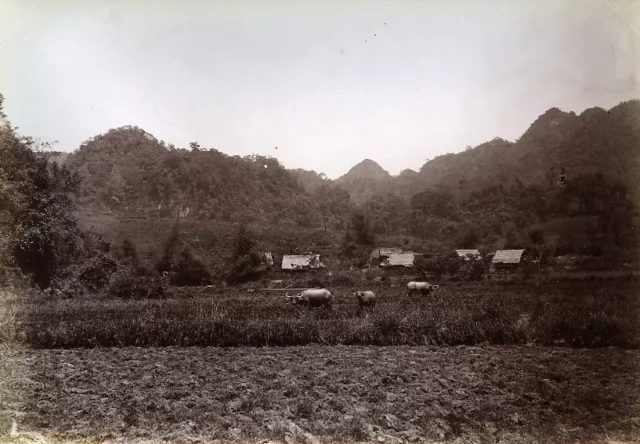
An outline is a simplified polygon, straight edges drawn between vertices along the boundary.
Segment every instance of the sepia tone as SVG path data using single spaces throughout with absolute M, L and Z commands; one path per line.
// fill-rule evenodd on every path
M 475 2 L 274 0 L 130 2 L 107 0 L 49 2 L 33 0 L 0 4 L 0 443 L 151 443 L 605 443 L 640 442 L 640 213 L 640 104 L 638 84 L 640 3 L 630 0 Z

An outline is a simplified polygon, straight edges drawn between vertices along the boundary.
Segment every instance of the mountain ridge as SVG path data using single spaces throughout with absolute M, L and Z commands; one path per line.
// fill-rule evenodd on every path
M 426 162 L 416 171 L 407 168 L 397 175 L 392 175 L 371 158 L 366 158 L 336 179 L 329 179 L 324 174 L 302 169 L 286 169 L 274 158 L 263 156 L 230 156 L 213 149 L 177 149 L 137 127 L 120 127 L 90 139 L 75 151 L 64 157 L 65 163 L 82 173 L 86 181 L 82 191 L 84 203 L 117 211 L 132 207 L 158 215 L 162 208 L 191 207 L 191 215 L 208 218 L 234 218 L 237 212 L 249 213 L 264 220 L 275 220 L 278 211 L 297 215 L 294 220 L 307 219 L 307 224 L 314 216 L 304 216 L 313 206 L 314 192 L 325 187 L 339 187 L 346 191 L 355 205 L 364 205 L 377 195 L 389 194 L 408 200 L 418 193 L 436 187 L 445 187 L 454 197 L 463 198 L 477 191 L 497 186 L 548 184 L 557 183 L 563 170 L 567 180 L 582 174 L 602 174 L 624 184 L 633 191 L 637 188 L 635 178 L 639 176 L 638 151 L 640 144 L 640 100 L 623 101 L 609 110 L 596 107 L 588 108 L 579 115 L 553 107 L 539 115 L 517 141 L 509 141 L 498 137 L 462 152 L 442 154 Z M 254 211 L 254 202 L 279 202 Z
M 424 163 L 417 172 L 405 169 L 400 175 L 390 175 L 382 180 L 391 183 L 390 192 L 407 197 L 418 191 L 436 186 L 444 186 L 451 189 L 456 195 L 468 195 L 471 191 L 500 184 L 520 182 L 530 184 L 550 181 L 552 175 L 559 180 L 560 172 L 563 168 L 569 177 L 586 172 L 593 174 L 597 172 L 619 179 L 626 185 L 633 189 L 640 172 L 637 153 L 640 146 L 640 100 L 627 100 L 607 110 L 597 107 L 586 108 L 579 116 L 573 112 L 565 112 L 556 107 L 548 109 L 537 117 L 520 138 L 513 142 L 498 137 L 462 152 L 442 154 Z M 362 161 L 334 182 L 345 187 L 356 201 L 366 200 L 372 190 L 382 188 L 380 179 L 372 175 L 359 174 L 356 180 L 344 180 Z

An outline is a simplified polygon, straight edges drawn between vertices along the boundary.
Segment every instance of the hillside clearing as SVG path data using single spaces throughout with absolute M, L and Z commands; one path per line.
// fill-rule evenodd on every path
M 334 347 L 310 346 L 279 348 L 131 348 L 24 351 L 16 355 L 11 395 L 0 400 L 3 432 L 15 418 L 20 431 L 106 439 L 226 439 L 245 440 L 298 438 L 304 442 L 320 440 L 399 442 L 447 441 L 466 436 L 465 442 L 493 442 L 513 436 L 556 442 L 603 438 L 624 440 L 640 436 L 640 404 L 638 386 L 640 379 L 640 352 L 615 349 L 581 350 L 529 347 Z

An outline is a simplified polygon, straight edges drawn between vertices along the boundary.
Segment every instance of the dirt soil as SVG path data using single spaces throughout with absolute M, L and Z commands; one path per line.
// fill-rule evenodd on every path
M 615 349 L 583 350 L 534 347 L 332 347 L 312 346 L 277 348 L 126 348 L 22 351 L 12 357 L 10 373 L 5 365 L 5 379 L 0 401 L 0 435 L 7 433 L 14 419 L 19 432 L 37 432 L 46 436 L 91 437 L 101 440 L 223 440 L 305 442 L 443 442 L 586 442 L 593 439 L 630 440 L 640 438 L 640 352 Z

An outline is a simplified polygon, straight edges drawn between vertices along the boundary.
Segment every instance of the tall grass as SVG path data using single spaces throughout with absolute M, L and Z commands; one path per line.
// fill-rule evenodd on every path
M 332 311 L 289 306 L 282 295 L 254 293 L 213 295 L 209 298 L 129 301 L 67 301 L 24 305 L 18 315 L 18 334 L 29 345 L 36 348 L 58 348 L 120 346 L 272 346 L 323 344 L 399 345 L 515 344 L 532 342 L 551 344 L 561 341 L 569 345 L 585 347 L 616 346 L 632 348 L 640 346 L 640 329 L 637 322 L 640 308 L 636 283 L 586 284 L 538 287 L 458 287 L 444 288 L 429 297 L 408 297 L 402 289 L 388 288 L 378 290 L 379 303 L 373 310 L 359 311 L 349 289 L 333 290 L 337 297 Z
M 19 403 L 21 393 L 16 390 L 16 383 L 25 372 L 19 358 L 20 344 L 17 337 L 18 333 L 16 326 L 18 319 L 19 303 L 23 289 L 11 285 L 0 287 L 0 431 L 9 431 L 16 413 L 12 408 Z
M 14 298 L 10 292 L 5 290 L 0 290 L 0 344 L 7 346 L 15 342 L 16 331 L 15 327 L 17 312 L 17 308 L 15 304 Z

